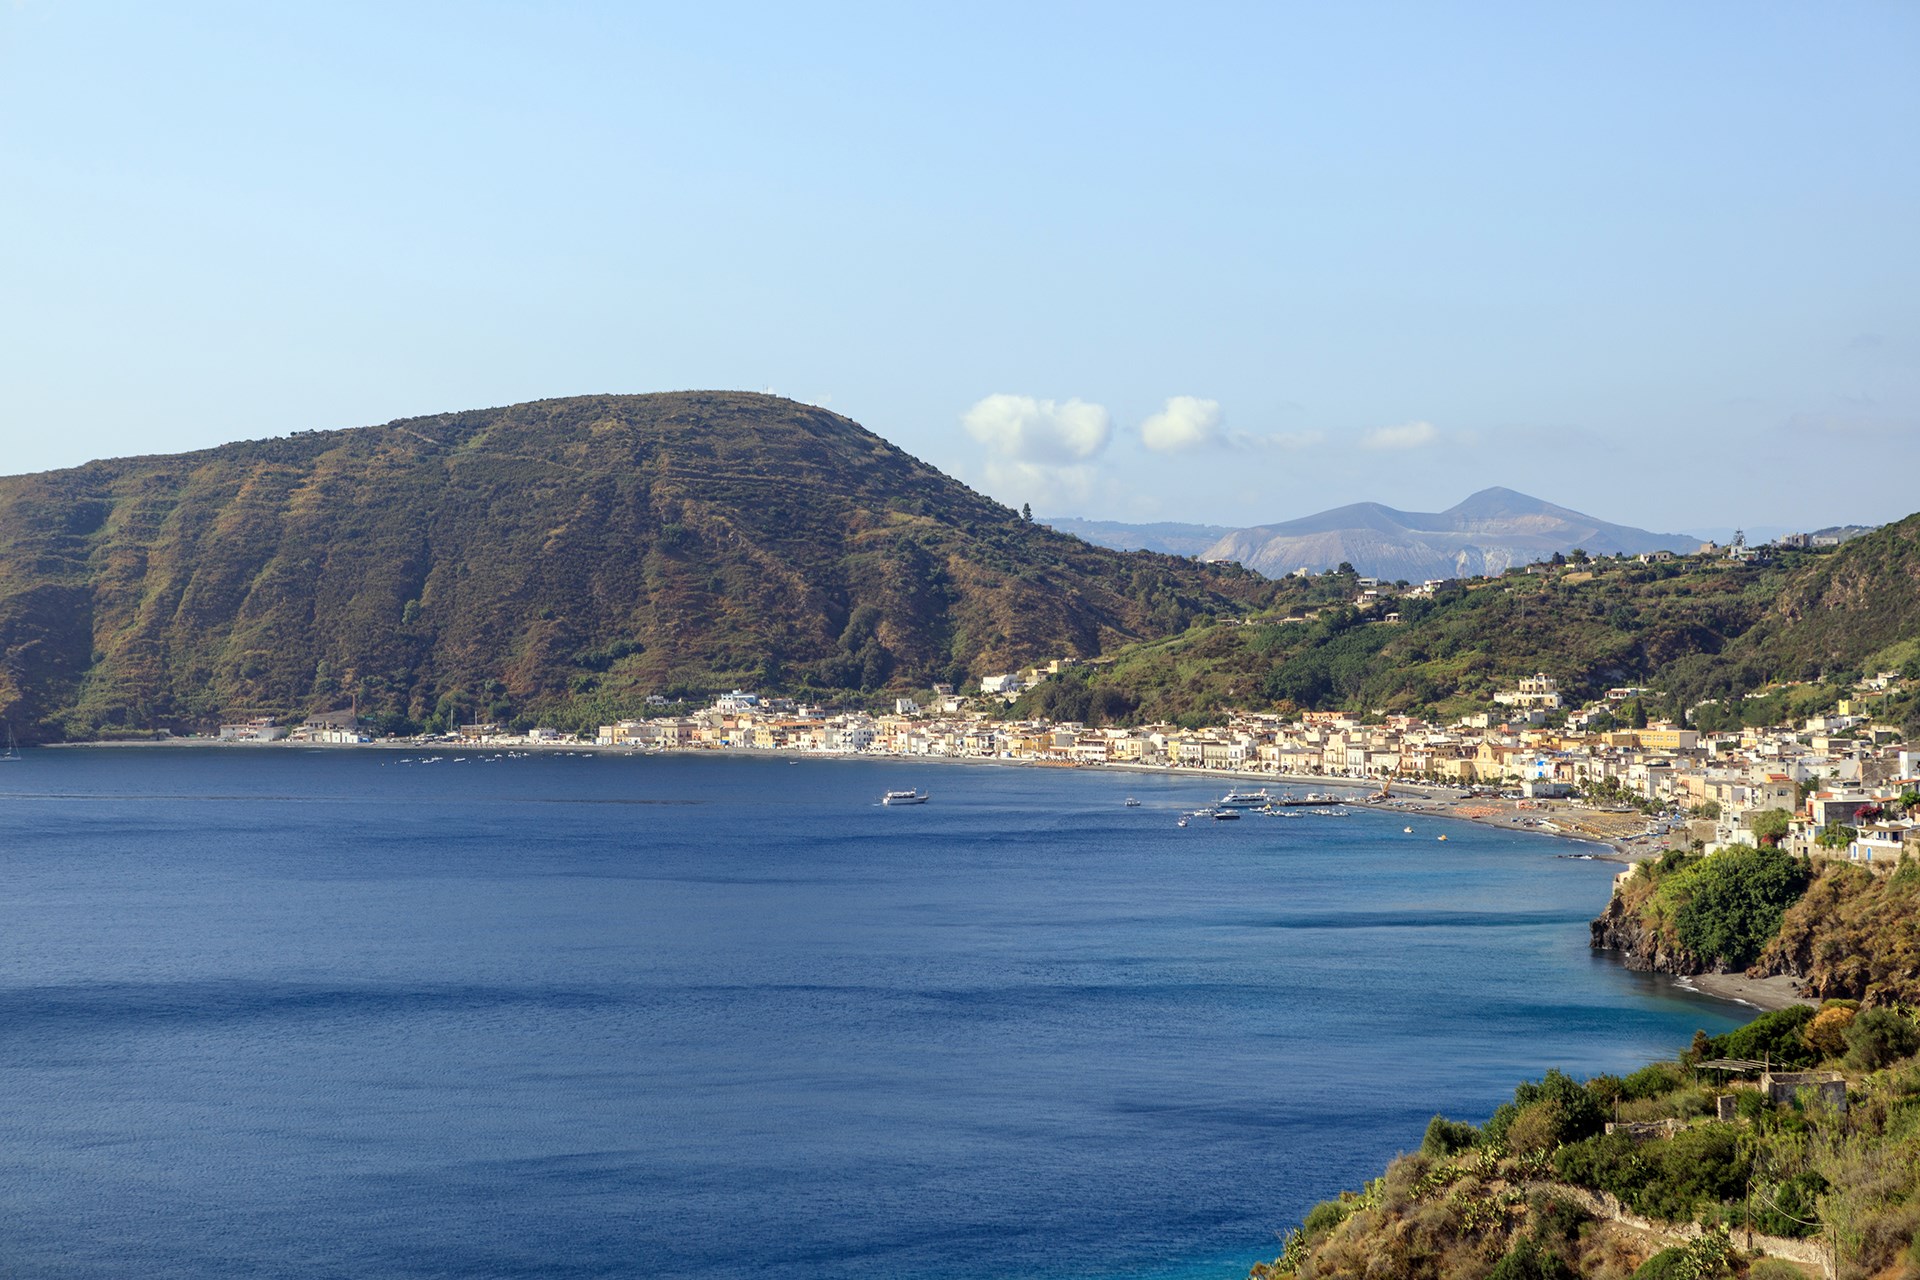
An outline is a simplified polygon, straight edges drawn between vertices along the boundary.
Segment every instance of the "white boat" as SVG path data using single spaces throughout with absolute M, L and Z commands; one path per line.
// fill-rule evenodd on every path
M 1132 808 L 1141 807 L 1141 802 L 1136 798 L 1129 796 L 1124 802 L 1124 807 Z
M 7 735 L 7 745 L 5 753 L 0 755 L 0 762 L 16 762 L 23 758 L 18 753 L 15 737 L 9 724 Z
M 1258 808 L 1271 803 L 1272 798 L 1264 788 L 1256 792 L 1229 791 L 1217 803 L 1222 809 Z
M 1403 827 L 1403 833 L 1411 834 L 1413 833 L 1413 829 L 1410 825 Z
M 1223 807 L 1214 810 L 1210 816 L 1215 820 L 1239 820 L 1242 815 L 1238 809 Z
M 925 804 L 929 798 L 929 793 L 913 790 L 889 790 L 883 797 L 881 803 L 888 806 Z

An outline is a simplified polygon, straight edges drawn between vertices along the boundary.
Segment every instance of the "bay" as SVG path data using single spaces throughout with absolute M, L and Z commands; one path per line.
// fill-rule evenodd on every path
M 1371 1177 L 1438 1112 L 1475 1120 L 1544 1069 L 1625 1070 L 1743 1020 L 1743 1010 L 1677 991 L 1587 951 L 1585 922 L 1604 904 L 1614 864 L 1565 859 L 1572 845 L 1531 835 L 1371 813 L 1173 825 L 1221 785 L 1197 778 L 907 762 L 439 752 L 160 748 L 35 751 L 0 776 L 0 1273 L 17 1276 L 802 1277 L 1240 1277 L 1314 1201 Z M 913 785 L 933 792 L 922 807 L 881 808 L 881 792 Z

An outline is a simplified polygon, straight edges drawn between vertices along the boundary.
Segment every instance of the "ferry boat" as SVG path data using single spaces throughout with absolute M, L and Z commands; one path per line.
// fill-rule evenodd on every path
M 929 793 L 913 790 L 889 790 L 883 797 L 881 803 L 888 806 L 925 804 L 929 798 Z
M 1222 809 L 1256 808 L 1268 805 L 1273 799 L 1264 788 L 1256 792 L 1229 791 L 1217 803 Z

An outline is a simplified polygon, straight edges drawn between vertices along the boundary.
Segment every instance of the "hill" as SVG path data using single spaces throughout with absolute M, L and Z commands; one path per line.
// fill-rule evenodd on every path
M 1682 534 L 1661 534 L 1610 523 L 1497 486 L 1483 490 L 1441 513 L 1406 512 L 1374 503 L 1348 505 L 1292 521 L 1231 531 L 1202 553 L 1203 559 L 1236 561 L 1267 576 L 1281 577 L 1303 568 L 1315 572 L 1350 564 L 1362 575 L 1416 581 L 1498 574 L 1507 568 L 1582 549 L 1593 555 L 1636 554 L 1660 550 L 1693 551 L 1701 540 Z
M 1253 1266 L 1249 1280 L 1371 1278 L 1381 1280 L 1804 1280 L 1817 1275 L 1846 1280 L 1907 1280 L 1919 1273 L 1920 1171 L 1912 1156 L 1920 1122 L 1920 1038 L 1907 1011 L 1859 1008 L 1846 1001 L 1774 1011 L 1717 1038 L 1698 1033 L 1688 1052 L 1622 1076 L 1596 1074 L 1582 1082 L 1558 1070 L 1523 1084 L 1480 1126 L 1434 1116 L 1418 1149 L 1392 1159 L 1380 1177 L 1315 1207 L 1287 1238 L 1280 1258 Z M 1701 1074 L 1700 1063 L 1731 1058 L 1770 1063 L 1774 1071 Z M 1779 1072 L 1782 1067 L 1824 1069 L 1816 1078 Z
M 1196 618 L 1263 604 L 1272 588 L 1252 574 L 1164 556 L 1107 551 L 1037 525 L 918 461 L 846 418 L 792 401 L 730 392 L 572 398 L 236 444 L 184 455 L 101 461 L 65 471 L 0 479 L 0 714 L 26 739 L 84 738 L 106 730 L 201 728 L 240 713 L 294 714 L 348 704 L 391 726 L 538 716 L 579 725 L 636 708 L 644 694 L 748 686 L 855 692 L 965 678 L 1052 656 L 1094 656 L 1119 643 L 1180 631 Z
M 1551 565 L 1443 588 L 1430 597 L 1389 598 L 1365 613 L 1353 607 L 1359 588 L 1352 574 L 1332 573 L 1280 583 L 1271 609 L 1235 625 L 1199 625 L 1183 635 L 1117 650 L 1102 667 L 1039 686 L 1025 704 L 1132 720 L 1217 721 L 1229 708 L 1265 710 L 1283 702 L 1302 709 L 1456 714 L 1492 708 L 1491 693 L 1539 670 L 1554 676 L 1573 699 L 1593 698 L 1618 685 L 1650 686 L 1652 710 L 1710 729 L 1772 723 L 1833 706 L 1860 674 L 1920 665 L 1920 515 L 1827 549 L 1784 552 L 1766 563 L 1743 564 L 1706 556 L 1650 564 L 1618 559 Z M 1920 705 L 1890 704 L 1885 713 L 1920 730 Z

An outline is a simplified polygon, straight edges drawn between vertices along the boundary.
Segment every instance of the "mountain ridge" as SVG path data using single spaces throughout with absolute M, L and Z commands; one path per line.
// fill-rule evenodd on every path
M 28 741 L 140 728 L 204 728 L 229 714 L 294 714 L 353 702 L 388 727 L 540 714 L 571 725 L 632 711 L 648 692 L 757 684 L 853 693 L 968 678 L 1054 656 L 1090 657 L 1117 643 L 1180 631 L 1194 618 L 1241 611 L 1271 593 L 1255 575 L 1162 555 L 1109 552 L 1030 522 L 835 413 L 772 397 L 722 391 L 568 397 L 125 459 L 0 480 L 0 714 Z
M 1303 569 L 1316 573 L 1346 563 L 1365 575 L 1389 579 L 1419 580 L 1479 576 L 1582 548 L 1592 554 L 1637 554 L 1661 550 L 1693 550 L 1701 540 L 1684 534 L 1661 534 L 1612 523 L 1496 485 L 1479 491 L 1441 512 L 1410 512 L 1371 502 L 1351 504 L 1291 520 L 1233 530 L 1201 554 L 1204 560 L 1233 560 L 1268 577 L 1280 577 Z

